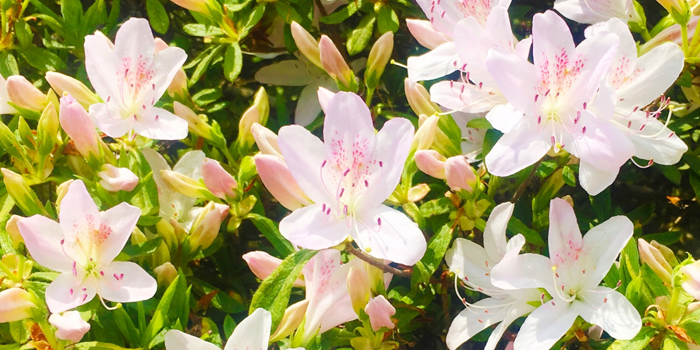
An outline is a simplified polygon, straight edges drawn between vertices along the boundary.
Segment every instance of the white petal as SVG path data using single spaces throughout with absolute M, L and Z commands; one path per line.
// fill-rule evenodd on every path
M 205 153 L 197 150 L 198 151 L 190 151 L 183 155 L 175 166 L 174 165 L 173 171 L 177 172 L 193 179 L 198 180 L 202 179 L 201 171 L 204 160 L 206 157 Z
M 155 101 L 159 100 L 170 84 L 177 73 L 187 59 L 187 55 L 184 50 L 178 47 L 168 47 L 155 55 L 150 67 L 154 75 L 151 81 L 151 86 L 146 87 L 140 102 L 152 105 Z
M 317 119 L 322 110 L 317 96 L 318 84 L 310 84 L 305 87 L 300 94 L 297 103 L 294 115 L 294 123 L 303 126 L 307 126 Z
M 133 66 L 140 57 L 149 61 L 154 57 L 155 51 L 155 44 L 151 29 L 148 20 L 141 18 L 131 18 L 124 23 L 117 32 L 114 45 L 114 53 L 115 59 L 121 63 L 123 59 L 130 58 Z M 116 68 L 116 65 L 110 68 Z
M 584 276 L 586 284 L 589 288 L 595 288 L 602 280 L 616 260 L 622 250 L 631 238 L 634 232 L 634 227 L 631 221 L 625 216 L 615 216 L 588 231 L 583 239 L 583 246 L 584 250 L 582 253 L 584 267 L 587 271 Z
M 118 138 L 124 135 L 132 129 L 133 125 L 133 118 L 122 118 L 121 112 L 115 103 L 101 103 L 97 104 L 94 104 L 89 107 L 89 113 L 91 118 L 99 129 L 107 135 L 114 138 Z
M 110 262 L 120 253 L 130 236 L 141 214 L 141 209 L 123 202 L 116 206 L 100 213 L 100 227 L 99 234 L 104 235 L 104 238 L 100 244 L 99 262 L 106 264 Z
M 109 96 L 120 96 L 120 89 L 117 85 L 118 79 L 115 72 L 117 67 L 118 59 L 114 54 L 113 49 L 107 41 L 102 36 L 94 35 L 89 35 L 85 37 L 84 47 L 85 53 L 85 67 L 89 79 L 93 87 L 99 96 L 105 99 Z
M 549 259 L 541 255 L 528 253 L 519 255 L 511 259 L 505 259 L 492 268 L 491 273 L 491 281 L 495 287 L 505 289 L 542 288 L 552 291 L 554 287 L 553 280 L 552 263 Z
M 436 30 L 429 20 L 406 19 L 407 28 L 413 36 L 419 43 L 421 45 L 429 49 L 433 49 L 450 40 L 448 38 Z
M 548 236 L 549 253 L 552 262 L 556 267 L 575 265 L 580 255 L 577 252 L 582 249 L 583 243 L 582 235 L 578 225 L 576 216 L 572 207 L 569 203 L 560 198 L 556 198 L 550 201 L 549 222 L 550 224 Z
M 575 46 L 571 32 L 563 19 L 553 11 L 547 11 L 544 13 L 539 13 L 534 16 L 532 22 L 533 52 L 533 59 L 537 72 L 539 80 L 545 82 L 549 82 L 549 85 L 556 84 L 555 78 L 559 76 L 557 70 L 567 69 L 568 59 L 576 56 Z
M 611 123 L 594 116 L 587 111 L 581 113 L 581 120 L 578 124 L 582 131 L 585 126 L 586 130 L 579 135 L 571 134 L 566 134 L 562 142 L 565 149 L 583 161 L 593 164 L 600 170 L 611 171 L 617 171 L 635 152 L 634 146 L 630 140 L 615 126 Z
M 310 199 L 317 203 L 334 203 L 335 199 L 324 186 L 321 176 L 321 167 L 326 158 L 326 150 L 323 142 L 306 129 L 297 125 L 283 126 L 279 132 L 278 140 L 278 145 L 293 176 L 299 186 Z
M 134 123 L 134 131 L 139 135 L 156 140 L 180 140 L 188 136 L 188 125 L 187 121 L 166 110 L 156 107 L 151 107 L 147 116 L 140 116 Z
M 486 61 L 486 65 L 489 72 L 492 76 L 498 87 L 509 103 L 513 105 L 518 110 L 522 112 L 529 113 L 532 109 L 535 101 L 537 78 L 535 67 L 525 59 L 514 53 L 497 48 L 489 50 Z
M 490 276 L 491 267 L 493 267 L 498 261 L 491 260 L 485 249 L 472 241 L 462 238 L 456 238 L 452 246 L 446 251 L 445 260 L 448 266 L 459 278 L 468 280 L 472 284 L 485 290 L 486 293 L 493 288 Z
M 80 284 L 77 278 L 71 274 L 60 274 L 46 289 L 46 302 L 49 309 L 52 313 L 58 313 L 75 308 L 92 300 L 96 293 L 95 287 L 90 278 L 87 282 L 89 283 Z
M 620 18 L 626 21 L 632 18 L 626 14 L 626 6 L 627 1 L 606 1 L 584 0 L 556 0 L 554 4 L 554 9 L 566 17 L 574 21 L 581 23 L 592 24 L 604 21 L 614 17 Z
M 415 223 L 408 218 L 404 213 L 383 205 L 372 208 L 370 207 L 360 208 L 361 212 L 356 213 L 357 227 L 358 232 L 353 232 L 353 236 L 360 249 L 379 259 L 385 259 L 405 265 L 413 265 L 422 258 L 426 250 L 427 244 L 422 232 Z
M 485 159 L 486 166 L 489 172 L 497 176 L 509 176 L 533 164 L 543 157 L 551 147 L 549 139 L 550 135 L 543 131 L 536 128 L 525 127 L 522 123 L 520 128 L 512 132 L 503 135 L 493 147 Z
M 453 72 L 461 66 L 454 42 L 446 42 L 427 53 L 420 56 L 413 56 L 408 58 L 407 62 L 409 79 L 413 81 L 430 80 L 442 77 Z
M 659 120 L 652 117 L 646 118 L 642 118 L 631 119 L 632 122 L 628 130 L 623 129 L 623 131 L 629 131 L 628 136 L 635 148 L 635 156 L 642 159 L 653 159 L 654 163 L 665 165 L 673 165 L 680 161 L 683 154 L 688 151 L 688 145 L 669 129 Z M 644 112 L 637 112 L 636 115 L 644 115 Z M 643 131 L 638 131 L 643 124 L 644 126 Z
M 610 68 L 611 78 L 611 82 L 614 87 L 619 87 L 634 73 L 637 62 L 637 45 L 626 23 L 617 18 L 613 18 L 601 25 L 595 26 L 591 26 L 592 30 L 586 30 L 586 36 L 595 35 L 601 32 L 610 32 L 615 34 L 619 39 L 619 45 L 614 57 Z
M 519 331 L 516 339 L 514 345 L 515 350 L 534 349 L 550 349 L 569 329 L 578 315 L 567 303 L 561 302 L 556 303 L 556 307 L 552 305 L 553 301 L 551 301 L 538 308 L 529 315 Z
M 630 302 L 620 293 L 609 288 L 603 287 L 598 287 L 594 290 L 582 292 L 582 300 L 574 302 L 572 306 L 576 308 L 581 317 L 588 322 L 599 326 L 614 338 L 622 340 L 627 340 L 631 339 L 638 334 L 642 325 L 641 318 L 638 312 Z
M 486 226 L 483 234 L 484 248 L 492 261 L 500 261 L 507 252 L 506 229 L 514 209 L 514 203 L 506 202 L 495 207 L 492 211 L 486 223 Z
M 279 227 L 281 234 L 291 242 L 304 248 L 317 250 L 331 247 L 341 243 L 350 235 L 351 228 L 349 218 L 346 220 L 336 214 L 336 208 L 330 208 L 325 205 L 319 204 L 312 205 L 296 210 L 282 220 Z M 327 210 L 332 210 L 331 214 L 327 214 L 322 211 L 323 207 Z
M 509 307 L 502 322 L 493 330 L 483 350 L 494 350 L 503 335 L 509 326 L 517 319 L 536 309 L 537 308 L 523 301 L 519 300 Z M 537 294 L 538 290 L 532 290 L 533 294 Z
M 85 184 L 81 181 L 74 181 L 69 187 L 66 196 L 62 199 L 59 215 L 59 221 L 63 231 L 64 238 L 68 241 L 74 241 L 81 234 L 80 229 L 89 223 L 91 227 L 97 225 L 100 215 L 98 209 L 94 201 L 86 189 Z
M 197 349 L 206 350 L 220 350 L 217 346 L 211 343 L 205 341 L 200 338 L 189 335 L 178 330 L 171 330 L 166 333 L 165 338 L 165 346 L 167 350 L 193 350 Z
M 507 103 L 500 91 L 484 87 L 480 89 L 476 85 L 449 81 L 442 81 L 433 85 L 430 90 L 431 101 L 436 103 L 443 107 L 452 110 L 469 113 L 476 113 L 487 112 L 496 106 Z
M 310 84 L 313 79 L 309 73 L 309 69 L 306 64 L 298 60 L 284 60 L 262 68 L 255 73 L 255 80 L 263 84 L 286 86 L 304 86 Z
M 68 273 L 72 271 L 72 267 L 73 261 L 68 258 L 61 248 L 61 242 L 64 238 L 61 226 L 56 222 L 40 215 L 35 215 L 31 217 L 19 220 L 18 225 L 21 234 L 28 251 L 36 262 L 45 267 L 61 272 Z
M 253 350 L 258 349 L 267 349 L 270 335 L 271 325 L 271 314 L 266 309 L 258 308 L 238 325 L 227 342 L 224 350 L 249 349 Z
M 494 128 L 504 133 L 512 132 L 520 127 L 523 116 L 523 112 L 517 111 L 512 104 L 508 103 L 495 106 L 486 116 L 486 118 Z
M 471 338 L 488 327 L 503 320 L 507 313 L 501 311 L 497 306 L 502 305 L 504 300 L 493 298 L 486 298 L 474 303 L 477 307 L 470 309 L 466 309 L 460 312 L 453 320 L 448 331 L 446 338 L 447 345 L 450 350 L 454 350 Z M 489 312 L 483 312 L 489 308 L 494 308 Z
M 590 163 L 583 161 L 581 161 L 579 165 L 579 179 L 581 187 L 591 196 L 595 196 L 610 186 L 614 181 L 619 173 L 619 169 L 610 171 L 602 170 L 599 169 Z
M 97 278 L 98 293 L 103 299 L 118 302 L 133 302 L 147 300 L 154 296 L 157 289 L 157 284 L 155 279 L 150 275 L 140 266 L 132 262 L 127 262 L 117 261 L 108 265 L 100 271 L 104 273 L 103 278 Z

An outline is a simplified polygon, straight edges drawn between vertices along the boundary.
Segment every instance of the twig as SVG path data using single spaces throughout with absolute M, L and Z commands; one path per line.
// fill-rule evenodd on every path
M 408 270 L 403 270 L 392 267 L 387 265 L 382 262 L 355 248 L 351 243 L 346 243 L 346 250 L 360 259 L 384 271 L 398 276 L 410 278 L 412 274 L 412 272 Z
M 534 166 L 531 172 L 526 179 L 518 188 L 509 202 L 516 203 L 518 199 L 530 184 L 539 166 L 542 161 L 542 159 L 540 159 Z

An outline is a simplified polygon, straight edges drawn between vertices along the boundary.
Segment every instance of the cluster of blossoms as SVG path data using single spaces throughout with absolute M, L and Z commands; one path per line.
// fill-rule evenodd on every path
M 518 40 L 512 31 L 508 0 L 417 0 L 427 19 L 407 19 L 408 30 L 429 52 L 406 59 L 405 97 L 418 118 L 387 114 L 373 104 L 374 93 L 386 88 L 381 79 L 393 53 L 394 31 L 383 31 L 365 58 L 348 63 L 329 35 L 317 38 L 290 18 L 283 35 L 298 48 L 297 58 L 266 65 L 255 73 L 257 83 L 279 86 L 301 86 L 292 125 L 279 125 L 277 134 L 266 126 L 272 105 L 286 109 L 282 92 L 272 101 L 264 87 L 248 92 L 254 102 L 239 118 L 236 142 L 228 143 L 218 123 L 198 114 L 184 69 L 186 51 L 153 37 L 148 20 L 132 18 L 121 25 L 113 42 L 99 30 L 84 38 L 84 68 L 92 89 L 75 79 L 52 71 L 44 76 L 52 88 L 46 94 L 19 74 L 0 80 L 0 113 L 17 115 L 17 132 L 0 122 L 0 143 L 13 164 L 3 165 L 0 243 L 0 323 L 32 321 L 31 348 L 122 348 L 92 337 L 80 343 L 96 325 L 104 333 L 108 321 L 116 324 L 132 348 L 217 349 L 223 343 L 214 321 L 201 321 L 210 303 L 229 314 L 240 312 L 249 304 L 250 314 L 237 325 L 227 314 L 223 327 L 228 335 L 223 349 L 322 349 L 347 346 L 357 350 L 406 349 L 413 318 L 430 310 L 411 304 L 442 292 L 445 319 L 450 319 L 449 300 L 455 295 L 464 307 L 446 326 L 445 345 L 452 350 L 492 327 L 484 348 L 494 350 L 504 338 L 514 350 L 562 348 L 573 341 L 601 340 L 605 331 L 622 348 L 687 349 L 699 343 L 700 263 L 690 257 L 681 263 L 670 249 L 654 241 L 634 240 L 636 224 L 626 216 L 603 216 L 580 226 L 571 197 L 557 198 L 565 169 L 577 168 L 580 186 L 593 198 L 610 187 L 628 160 L 640 167 L 677 164 L 689 147 L 670 127 L 672 99 L 663 96 L 682 74 L 700 39 L 688 41 L 689 27 L 697 25 L 695 5 L 685 1 L 660 1 L 669 12 L 668 25 L 652 38 L 636 2 L 555 0 L 554 9 L 571 20 L 590 25 L 578 46 L 564 19 L 551 10 L 533 15 L 531 36 Z M 261 282 L 250 300 L 215 288 L 194 272 L 218 252 L 234 260 L 223 247 L 226 241 L 238 241 L 250 220 L 273 247 L 252 243 L 240 257 Z M 231 62 L 243 59 L 238 35 L 251 29 L 235 24 L 226 12 L 234 10 L 213 0 L 173 0 L 208 23 L 195 28 L 228 36 L 222 66 L 232 75 Z M 555 170 L 533 200 L 533 231 L 514 216 L 520 194 L 542 162 L 553 160 Z M 525 169 L 533 170 L 509 202 L 499 203 L 498 182 Z M 260 201 L 268 191 L 287 210 L 277 226 Z M 31 186 L 56 183 L 45 205 Z M 316 2 L 325 15 L 345 4 L 342 0 Z M 212 280 L 226 279 L 228 267 L 218 266 Z M 418 206 L 432 189 L 446 194 Z M 631 29 L 641 34 L 647 43 L 638 47 Z M 37 130 L 33 133 L 24 116 L 35 116 Z M 114 314 L 96 318 L 98 307 Z M 547 245 L 538 233 L 548 226 Z M 190 300 L 195 284 L 201 299 Z M 9 214 L 16 206 L 25 216 Z M 434 80 L 428 90 L 420 82 Z M 431 177 L 439 181 L 413 184 Z

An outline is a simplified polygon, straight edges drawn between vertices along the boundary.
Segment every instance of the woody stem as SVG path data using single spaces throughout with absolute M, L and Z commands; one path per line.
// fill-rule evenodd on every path
M 378 268 L 385 272 L 387 272 L 399 276 L 409 278 L 411 277 L 412 273 L 410 270 L 404 270 L 395 268 L 385 264 L 381 261 L 359 250 L 352 245 L 352 243 L 348 242 L 345 247 L 348 252 L 354 255 L 358 258 L 368 263 L 369 264 Z

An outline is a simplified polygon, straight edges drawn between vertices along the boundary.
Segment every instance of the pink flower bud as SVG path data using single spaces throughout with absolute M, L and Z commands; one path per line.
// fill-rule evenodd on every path
M 47 72 L 45 78 L 49 83 L 54 91 L 60 96 L 63 96 L 66 92 L 72 96 L 86 109 L 93 104 L 99 103 L 100 101 L 96 94 L 90 90 L 87 86 L 78 80 L 69 76 L 55 72 Z
M 430 148 L 434 142 L 435 136 L 438 126 L 439 117 L 436 115 L 432 115 L 426 119 L 420 126 L 416 132 L 414 136 L 412 144 L 411 149 L 418 150 L 425 150 Z
M 700 261 L 696 261 L 696 262 L 692 264 L 686 265 L 680 268 L 680 272 L 684 275 L 682 284 L 681 285 L 684 290 L 693 297 L 697 300 L 700 300 Z
M 646 240 L 640 238 L 638 241 L 638 248 L 641 261 L 649 266 L 660 278 L 665 283 L 671 284 L 673 269 L 659 250 L 645 241 Z
M 87 112 L 70 94 L 60 98 L 60 111 L 59 120 L 62 127 L 74 143 L 75 147 L 82 156 L 88 159 L 92 158 L 97 159 L 101 158 L 100 154 L 99 137 L 94 125 Z
M 98 182 L 104 189 L 110 192 L 114 192 L 123 191 L 130 192 L 138 185 L 139 179 L 132 171 L 127 168 L 122 168 L 116 167 L 110 164 L 104 164 L 101 169 L 101 170 L 97 175 L 102 179 Z
M 156 274 L 156 278 L 159 286 L 167 286 L 171 284 L 174 279 L 178 276 L 178 273 L 174 266 L 171 262 L 166 262 L 161 265 L 155 268 L 154 271 Z
M 420 150 L 415 153 L 415 161 L 418 168 L 425 173 L 433 177 L 440 179 L 445 179 L 445 162 L 446 158 L 436 151 L 434 150 Z
M 261 154 L 279 156 L 277 157 L 283 158 L 280 150 L 277 143 L 277 135 L 273 132 L 264 126 L 258 123 L 254 123 L 251 128 L 251 131 Z
M 335 45 L 332 40 L 325 35 L 323 35 L 319 43 L 320 58 L 323 69 L 333 78 L 341 89 L 344 90 L 352 91 L 356 89 L 356 83 L 354 73 L 347 64 Z
M 450 39 L 436 31 L 430 21 L 426 20 L 406 19 L 407 28 L 419 44 L 429 49 L 433 49 L 446 42 Z
M 311 205 L 311 202 L 298 185 L 288 168 L 285 162 L 280 158 L 275 156 L 259 154 L 254 157 L 258 173 L 264 185 L 277 200 L 286 208 L 290 210 L 295 210 L 307 205 Z
M 57 330 L 55 334 L 58 339 L 64 340 L 68 340 L 74 343 L 78 343 L 90 329 L 90 324 L 82 319 L 78 311 L 67 311 L 62 314 L 55 313 L 50 316 L 48 320 Z
M 468 162 L 466 157 L 462 156 L 449 157 L 445 162 L 445 175 L 448 185 L 453 189 L 463 189 L 472 192 L 478 180 L 474 171 L 474 170 Z
M 212 16 L 212 11 L 218 12 L 217 9 L 220 11 L 220 5 L 216 1 L 210 0 L 170 0 L 179 6 L 191 11 L 197 12 L 208 16 Z
M 349 269 L 347 280 L 347 286 L 354 311 L 360 316 L 360 310 L 364 309 L 369 301 L 371 296 L 371 290 L 369 280 L 366 269 L 353 266 Z
M 387 31 L 374 44 L 369 54 L 365 74 L 365 81 L 368 88 L 372 89 L 376 88 L 387 64 L 392 54 L 394 45 L 394 35 L 392 31 Z
M 431 101 L 429 92 L 420 84 L 416 82 L 411 82 L 407 77 L 404 83 L 405 93 L 410 106 L 416 115 L 424 115 L 429 116 L 440 112 L 439 107 Z
M 255 276 L 262 280 L 266 279 L 270 275 L 277 269 L 282 262 L 282 260 L 271 255 L 263 251 L 255 251 L 244 254 L 242 257 L 244 259 Z M 302 287 L 306 284 L 302 278 L 299 278 L 295 281 L 294 286 Z
M 13 322 L 32 317 L 31 309 L 36 305 L 32 302 L 33 298 L 32 295 L 23 289 L 15 287 L 0 291 L 0 323 Z
M 263 125 L 265 125 L 269 114 L 269 99 L 264 87 L 261 87 L 256 94 L 253 105 L 246 110 L 239 121 L 239 140 L 247 145 L 252 145 L 255 141 L 251 131 L 252 125 L 256 123 Z
M 270 344 L 285 338 L 291 334 L 299 327 L 304 318 L 309 303 L 309 299 L 306 299 L 289 306 L 285 311 L 282 319 L 276 331 L 270 336 Z
M 299 24 L 294 21 L 291 24 L 291 33 L 296 45 L 299 50 L 308 60 L 319 68 L 323 68 L 320 58 L 319 44 L 314 37 Z
M 411 202 L 417 202 L 421 200 L 429 193 L 430 189 L 430 188 L 427 184 L 423 183 L 417 185 L 410 188 L 408 192 L 408 200 Z
M 207 158 L 206 157 L 202 166 L 202 176 L 204 183 L 208 190 L 212 192 L 216 196 L 223 199 L 227 196 L 233 198 L 236 196 L 234 189 L 237 188 L 237 182 L 221 165 L 218 161 Z
M 24 77 L 19 75 L 14 75 L 7 78 L 7 90 L 10 100 L 16 105 L 25 109 L 39 112 L 44 109 L 46 100 L 46 95 L 43 93 Z
M 191 235 L 187 238 L 189 242 L 190 246 L 193 251 L 199 249 L 207 249 L 218 235 L 221 224 L 228 214 L 230 209 L 229 206 L 212 202 L 209 202 L 204 208 L 193 224 Z
M 336 93 L 323 87 L 319 87 L 317 91 L 318 100 L 321 107 L 325 114 L 325 110 L 327 105 L 330 100 Z
M 380 295 L 371 299 L 365 308 L 365 311 L 369 317 L 371 326 L 375 332 L 384 327 L 392 330 L 395 326 L 391 318 L 396 312 L 396 309 L 391 304 L 383 295 Z

